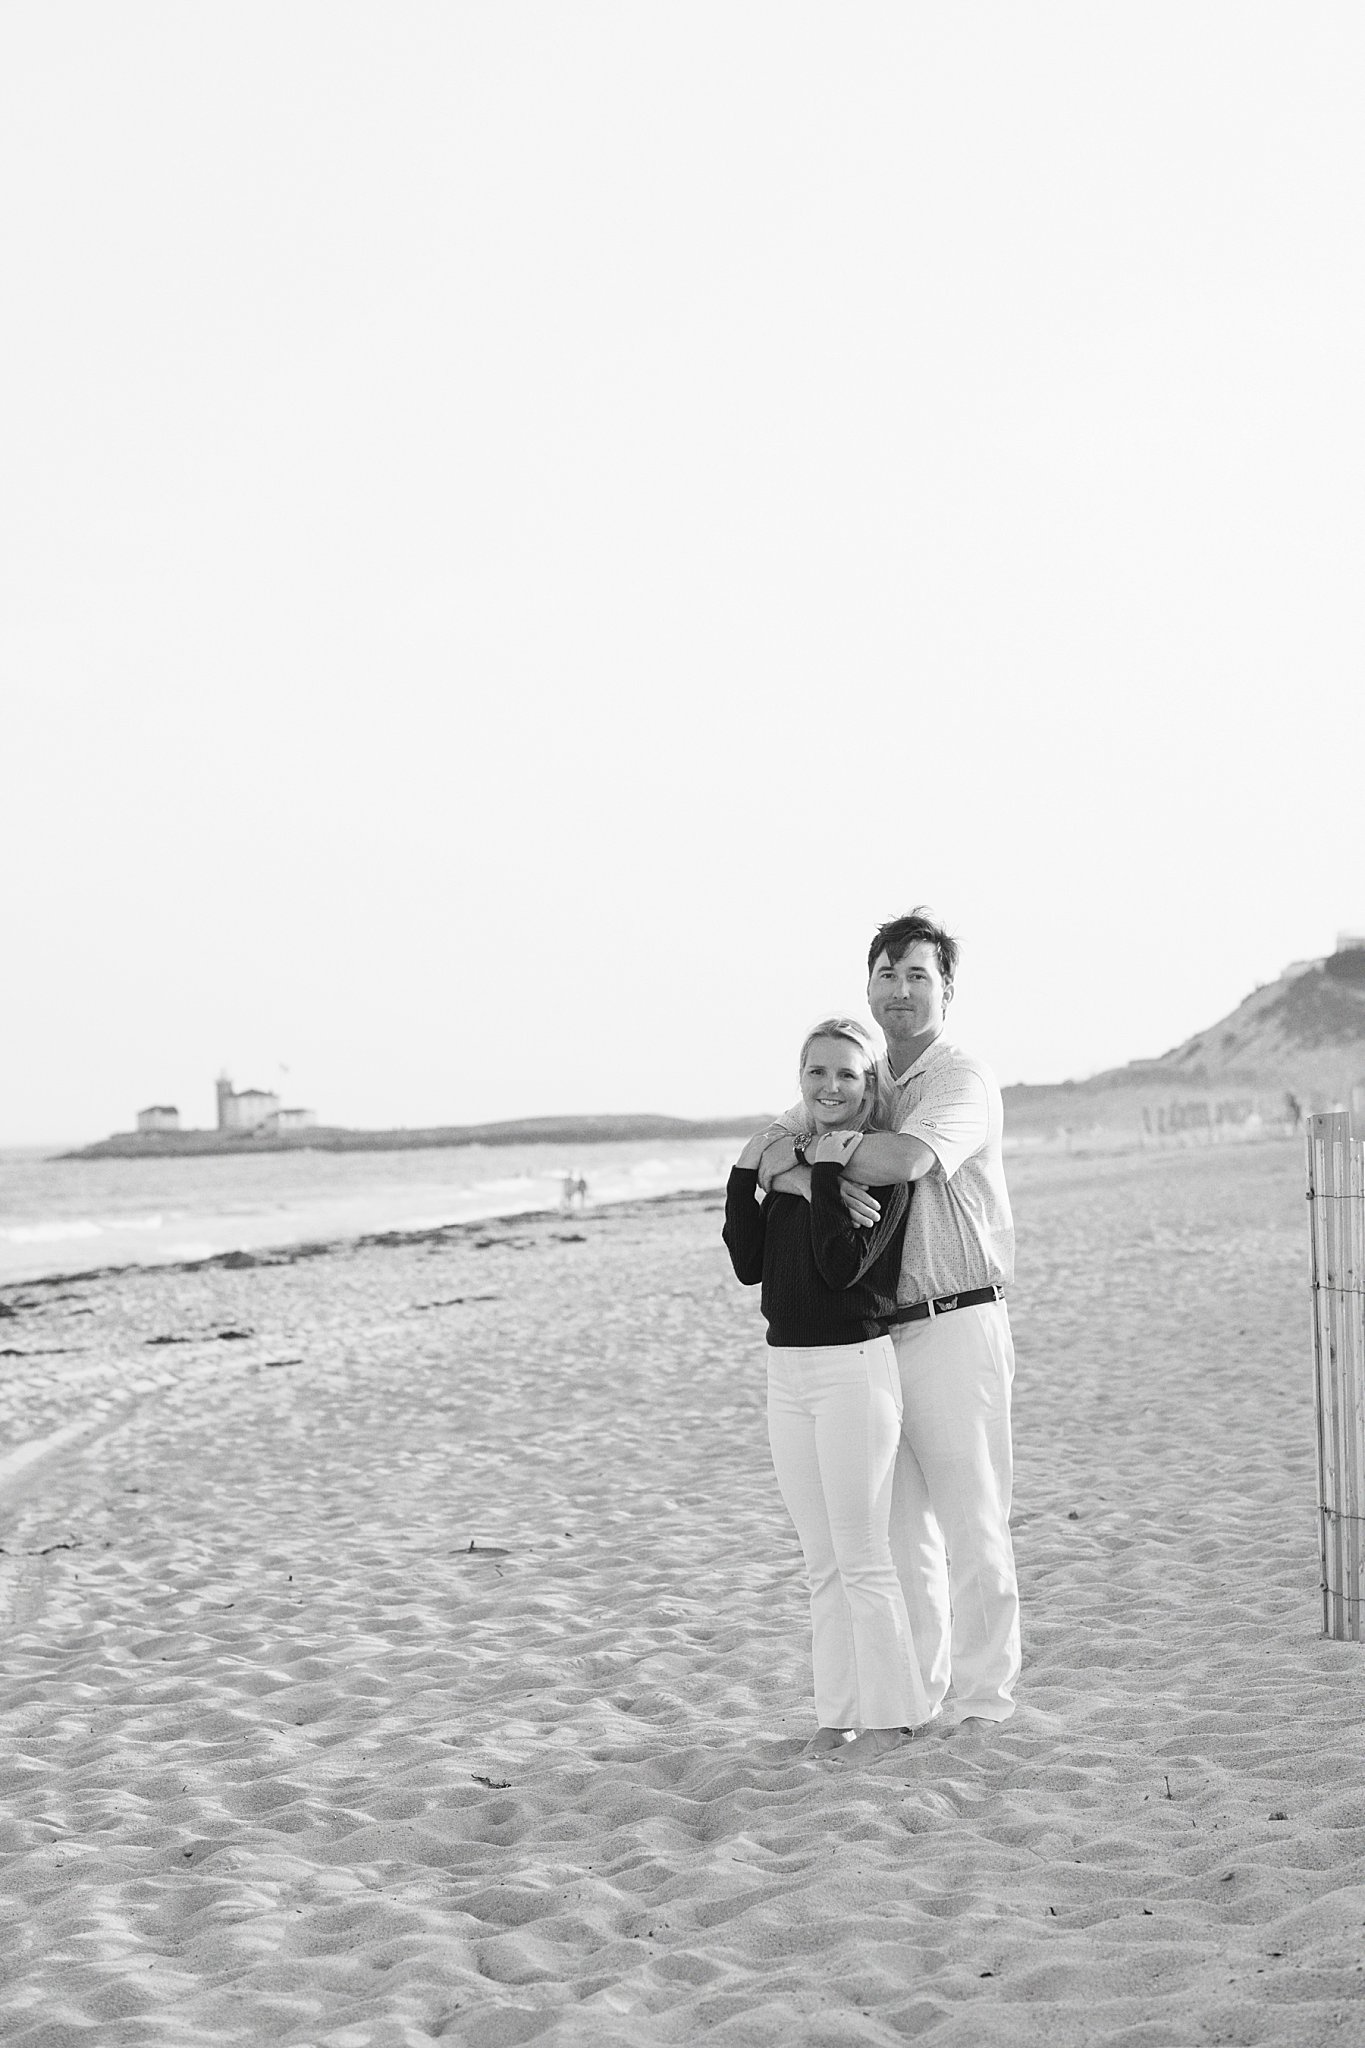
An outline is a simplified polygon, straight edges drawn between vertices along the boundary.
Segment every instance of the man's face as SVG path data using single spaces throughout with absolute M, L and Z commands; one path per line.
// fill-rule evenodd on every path
M 893 964 L 885 950 L 876 958 L 869 981 L 868 1000 L 872 1015 L 890 1041 L 936 1033 L 943 1027 L 945 1006 L 951 998 L 951 984 L 944 984 L 934 944 L 925 940 L 909 947 Z

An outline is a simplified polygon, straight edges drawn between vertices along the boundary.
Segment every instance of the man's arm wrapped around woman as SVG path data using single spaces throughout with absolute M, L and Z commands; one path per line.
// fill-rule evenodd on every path
M 882 1210 L 876 1226 L 861 1226 L 853 1222 L 840 1196 L 841 1167 L 835 1162 L 820 1162 L 812 1168 L 810 1216 L 811 1240 L 816 1266 L 827 1286 L 846 1290 L 872 1268 L 904 1226 L 912 1191 L 910 1183 L 903 1182 L 870 1190 Z

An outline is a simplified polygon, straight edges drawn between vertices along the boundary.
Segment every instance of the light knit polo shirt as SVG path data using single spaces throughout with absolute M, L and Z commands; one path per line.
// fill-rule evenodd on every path
M 999 1087 L 990 1068 L 941 1034 L 900 1077 L 882 1070 L 889 1121 L 897 1132 L 918 1138 L 933 1151 L 938 1163 L 914 1183 L 902 1258 L 899 1300 L 907 1304 L 1013 1280 L 1015 1235 L 1002 1160 L 1003 1105 Z
M 907 1223 L 898 1293 L 902 1306 L 1013 1280 L 1015 1235 L 1002 1160 L 1003 1103 L 992 1069 L 941 1034 L 900 1077 L 892 1076 L 884 1059 L 877 1064 L 884 1108 L 878 1123 L 923 1141 L 939 1162 L 915 1182 Z M 800 1102 L 778 1120 L 779 1126 L 794 1134 L 812 1131 L 814 1122 Z

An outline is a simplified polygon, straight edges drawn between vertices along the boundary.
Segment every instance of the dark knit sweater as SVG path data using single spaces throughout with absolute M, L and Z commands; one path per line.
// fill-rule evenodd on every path
M 809 1347 L 859 1343 L 879 1335 L 896 1304 L 902 1244 L 911 1191 L 906 1183 L 869 1190 L 881 1207 L 880 1221 L 872 1230 L 854 1224 L 839 1195 L 840 1167 L 828 1162 L 813 1166 L 811 1199 L 775 1191 L 759 1204 L 757 1171 L 734 1167 L 728 1179 L 723 1237 L 738 1279 L 747 1286 L 762 1282 L 761 1309 L 768 1323 L 767 1343 L 782 1347 Z

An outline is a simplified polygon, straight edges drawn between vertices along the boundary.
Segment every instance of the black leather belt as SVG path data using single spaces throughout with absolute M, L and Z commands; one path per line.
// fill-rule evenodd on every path
M 928 1319 L 966 1307 L 1001 1301 L 1005 1298 L 1004 1284 L 994 1283 L 989 1286 L 920 1302 L 905 1308 L 900 1308 L 884 1319 L 888 1327 L 919 1320 Z

